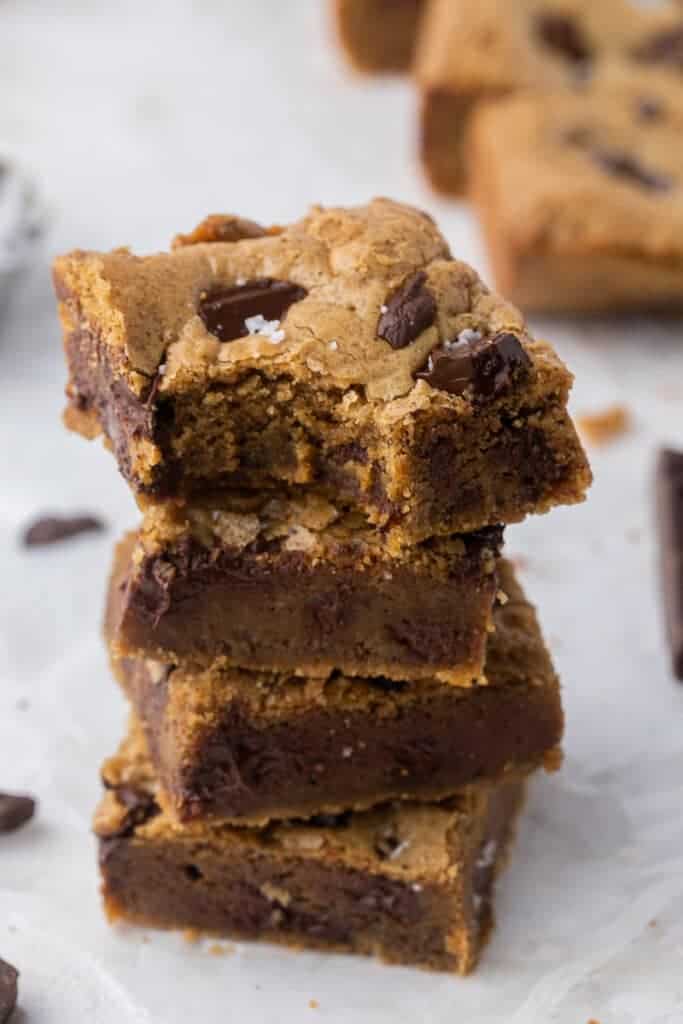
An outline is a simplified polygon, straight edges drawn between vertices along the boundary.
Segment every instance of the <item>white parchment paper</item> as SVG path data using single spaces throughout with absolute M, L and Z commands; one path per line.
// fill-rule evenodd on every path
M 630 435 L 593 455 L 596 483 L 589 503 L 509 529 L 508 550 L 519 559 L 562 673 L 568 721 L 566 766 L 560 775 L 536 783 L 510 867 L 499 886 L 497 931 L 477 975 L 465 981 L 339 957 L 290 954 L 264 946 L 240 946 L 220 958 L 178 936 L 107 927 L 100 911 L 90 817 L 99 794 L 98 765 L 123 732 L 124 706 L 110 678 L 98 633 L 104 582 L 113 540 L 137 519 L 135 509 L 108 453 L 64 432 L 59 423 L 64 375 L 46 257 L 65 248 L 130 244 L 140 252 L 158 248 L 212 210 L 236 211 L 266 223 L 297 217 L 311 201 L 353 203 L 379 193 L 418 203 L 438 217 L 456 253 L 486 270 L 477 228 L 464 206 L 437 201 L 424 187 L 414 161 L 415 99 L 408 84 L 351 78 L 339 62 L 318 0 L 158 0 L 85 3 L 81 0 L 7 0 L 0 4 L 0 144 L 37 172 L 54 213 L 48 253 L 18 294 L 0 332 L 0 788 L 28 789 L 40 797 L 40 814 L 26 830 L 0 839 L 0 955 L 21 968 L 21 1020 L 29 1024 L 226 1022 L 398 1022 L 559 1024 L 683 1024 L 683 689 L 671 679 L 658 612 L 650 478 L 657 444 L 683 441 L 683 331 L 680 323 L 538 323 L 576 372 L 575 411 L 595 411 L 614 401 L 626 402 L 635 420 Z M 87 509 L 105 515 L 110 532 L 50 549 L 23 551 L 17 541 L 22 526 L 39 511 Z

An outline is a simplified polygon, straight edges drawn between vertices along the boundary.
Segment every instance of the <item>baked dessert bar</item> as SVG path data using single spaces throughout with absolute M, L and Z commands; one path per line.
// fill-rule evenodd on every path
M 191 929 L 242 939 L 260 939 L 296 947 L 376 955 L 385 961 L 465 974 L 474 967 L 490 930 L 493 878 L 504 860 L 523 793 L 522 782 L 468 789 L 446 802 L 389 804 L 369 811 L 280 823 L 261 830 L 195 823 L 180 828 L 161 809 L 155 798 L 156 784 L 143 748 L 129 740 L 119 753 L 127 783 L 111 785 L 95 817 L 95 831 L 99 841 L 104 904 L 111 921 L 122 919 L 148 927 Z
M 497 586 L 496 565 L 503 531 L 495 526 L 467 535 L 435 539 L 391 554 L 375 530 L 335 518 L 334 508 L 321 501 L 264 503 L 257 498 L 229 511 L 216 504 L 205 507 L 156 506 L 149 509 L 138 534 L 129 535 L 116 552 L 107 616 L 113 647 L 124 656 L 142 656 L 189 665 L 236 665 L 242 668 L 325 676 L 337 668 L 350 675 L 381 675 L 401 679 L 436 677 L 455 684 L 468 684 L 482 674 L 486 643 Z
M 124 249 L 107 254 L 76 252 L 58 259 L 54 267 L 69 370 L 67 424 L 88 437 L 103 432 L 133 490 L 152 499 L 202 493 L 220 488 L 263 493 L 293 487 L 360 511 L 397 544 L 412 544 L 435 534 L 468 532 L 582 499 L 591 475 L 566 407 L 572 378 L 549 345 L 532 339 L 519 312 L 488 291 L 471 268 L 451 257 L 445 241 L 428 215 L 382 198 L 355 209 L 316 209 L 286 229 L 264 229 L 236 218 L 211 218 L 169 252 L 139 259 Z
M 683 18 L 676 4 L 665 3 L 649 9 L 624 0 L 431 0 L 426 12 L 416 60 L 416 74 L 421 96 L 421 156 L 430 181 L 440 192 L 460 194 L 465 189 L 466 129 L 471 112 L 484 100 L 499 98 L 520 89 L 543 93 L 548 89 L 567 86 L 590 75 L 600 75 L 603 65 L 619 60 L 641 69 L 658 69 L 680 80 L 683 67 Z
M 327 680 L 217 668 L 193 673 L 149 660 L 114 659 L 114 669 L 145 730 L 164 808 L 177 821 L 218 819 L 261 826 L 272 818 L 280 819 L 366 808 L 392 799 L 438 799 L 450 795 L 467 783 L 522 775 L 544 763 L 550 769 L 558 766 L 563 720 L 558 681 L 535 618 L 508 564 L 503 562 L 500 579 L 507 601 L 495 609 L 495 630 L 487 646 L 487 685 L 457 688 L 434 681 L 400 682 L 385 678 L 349 678 L 336 671 Z M 122 785 L 117 760 L 106 776 Z
M 497 286 L 525 310 L 587 312 L 683 309 L 683 81 L 673 84 L 661 76 L 624 73 L 581 90 L 515 97 L 480 109 L 473 117 L 467 146 L 471 195 L 484 229 Z

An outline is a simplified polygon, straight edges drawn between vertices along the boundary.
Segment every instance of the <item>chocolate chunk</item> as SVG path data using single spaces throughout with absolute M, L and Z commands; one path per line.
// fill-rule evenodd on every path
M 135 829 L 144 824 L 159 813 L 159 807 L 152 795 L 144 790 L 125 784 L 113 787 L 104 778 L 103 782 L 106 788 L 111 788 L 115 791 L 118 801 L 126 808 L 126 812 L 117 827 L 106 835 L 110 839 L 127 837 L 134 833 Z
M 624 181 L 650 191 L 666 191 L 672 188 L 673 183 L 670 178 L 646 167 L 634 156 L 626 151 L 603 146 L 588 128 L 576 127 L 564 133 L 564 142 L 582 148 L 595 164 L 608 173 Z
M 250 280 L 244 284 L 215 289 L 201 298 L 198 311 L 208 331 L 223 342 L 236 340 L 250 333 L 245 321 L 250 318 L 260 316 L 266 321 L 283 320 L 290 306 L 306 297 L 307 290 L 294 283 L 267 278 Z
M 616 177 L 650 191 L 669 191 L 672 187 L 672 180 L 666 176 L 653 171 L 647 168 L 636 158 L 626 151 L 597 148 L 589 152 L 595 162 Z
M 637 102 L 637 115 L 640 120 L 651 122 L 659 121 L 664 117 L 665 111 L 663 104 L 658 99 L 647 97 L 640 97 Z
M 85 515 L 69 517 L 54 516 L 40 517 L 27 527 L 23 535 L 23 545 L 27 547 L 50 545 L 86 532 L 99 532 L 105 529 L 103 521 L 97 517 Z
M 559 13 L 546 12 L 538 15 L 535 20 L 534 25 L 537 36 L 550 50 L 569 61 L 577 63 L 588 61 L 592 55 L 592 51 L 579 26 L 575 20 Z
M 484 339 L 475 332 L 464 331 L 456 341 L 447 343 L 430 354 L 426 367 L 415 374 L 416 378 L 424 380 L 431 386 L 455 395 L 461 395 L 470 387 L 474 397 L 484 399 L 496 397 L 508 387 L 516 373 L 528 370 L 532 364 L 517 335 L 507 332 L 502 332 L 489 339 Z
M 423 272 L 417 272 L 409 277 L 387 300 L 382 310 L 377 327 L 377 336 L 386 341 L 395 349 L 401 349 L 415 340 L 420 334 L 434 323 L 437 310 L 436 301 L 432 293 L 424 286 L 428 276 Z
M 346 827 L 350 820 L 351 814 L 350 810 L 336 814 L 324 813 L 315 815 L 308 819 L 308 824 L 315 827 L 334 828 Z
M 656 474 L 657 514 L 660 554 L 661 580 L 665 617 L 674 673 L 683 683 L 683 452 L 665 449 L 660 452 Z
M 383 676 L 376 676 L 366 680 L 368 685 L 385 693 L 402 693 L 409 685 L 407 681 L 403 681 L 390 679 Z
M 16 1007 L 18 994 L 18 982 L 19 972 L 11 965 L 0 958 L 0 1024 L 5 1024 L 9 1021 L 13 1011 Z
M 668 65 L 683 71 L 683 21 L 679 26 L 665 30 L 649 38 L 631 51 L 633 58 L 641 62 Z
M 250 220 L 233 215 L 214 214 L 208 216 L 190 233 L 176 235 L 172 243 L 173 249 L 204 243 L 233 243 L 243 239 L 264 237 L 268 232 L 259 224 Z
M 31 819 L 35 813 L 36 803 L 33 798 L 27 795 L 17 795 L 5 793 L 0 793 L 0 833 L 8 833 L 17 830 Z

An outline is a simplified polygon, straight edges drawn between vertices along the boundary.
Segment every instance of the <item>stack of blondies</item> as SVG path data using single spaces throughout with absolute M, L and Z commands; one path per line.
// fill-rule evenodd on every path
M 490 926 L 493 877 L 504 860 L 529 772 L 556 765 L 563 724 L 558 682 L 535 617 L 501 551 L 504 524 L 583 498 L 591 474 L 566 408 L 571 376 L 548 344 L 532 339 L 519 312 L 489 291 L 471 268 L 455 259 L 429 216 L 383 198 L 356 209 L 315 209 L 298 224 L 269 228 L 229 215 L 210 217 L 166 253 L 140 258 L 123 249 L 106 254 L 75 252 L 57 260 L 55 271 L 69 370 L 67 425 L 89 438 L 102 433 L 142 510 L 142 525 L 116 548 L 105 619 L 114 673 L 133 705 L 129 734 L 102 770 L 106 792 L 96 817 L 105 904 L 111 919 L 382 956 L 386 960 L 466 973 L 473 966 Z

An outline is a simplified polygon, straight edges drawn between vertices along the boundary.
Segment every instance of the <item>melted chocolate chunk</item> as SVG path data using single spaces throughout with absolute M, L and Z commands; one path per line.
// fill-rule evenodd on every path
M 309 824 L 316 827 L 333 828 L 337 828 L 346 827 L 350 820 L 351 814 L 350 810 L 336 814 L 323 813 L 312 816 L 309 820 Z
M 0 1024 L 5 1024 L 9 1021 L 13 1011 L 16 1007 L 18 995 L 18 971 L 10 964 L 0 958 Z
M 223 342 L 233 341 L 250 334 L 245 321 L 251 317 L 262 316 L 266 321 L 283 320 L 290 306 L 306 298 L 307 290 L 294 283 L 267 278 L 250 280 L 244 284 L 215 289 L 201 298 L 198 312 L 208 331 Z
M 0 833 L 7 833 L 15 831 L 28 822 L 35 814 L 36 803 L 33 798 L 27 795 L 16 795 L 5 793 L 0 793 Z
M 426 368 L 417 372 L 416 378 L 425 380 L 432 387 L 457 395 L 463 394 L 469 387 L 475 397 L 484 399 L 496 397 L 508 387 L 514 375 L 530 369 L 531 361 L 517 336 L 508 332 L 502 332 L 489 339 L 483 339 L 474 332 L 463 332 L 459 339 L 433 351 L 430 355 Z M 463 337 L 469 333 L 474 337 Z
M 547 48 L 567 60 L 578 64 L 590 60 L 592 52 L 590 47 L 575 19 L 569 17 L 559 13 L 546 12 L 537 16 L 534 25 L 537 36 Z
M 434 323 L 437 310 L 436 301 L 433 294 L 424 286 L 428 276 L 423 272 L 417 272 L 409 277 L 387 300 L 377 324 L 377 336 L 386 341 L 395 349 L 401 349 L 414 341 L 420 334 Z
M 650 63 L 668 65 L 683 71 L 683 21 L 679 26 L 665 30 L 651 37 L 632 50 L 632 56 L 638 61 L 645 63 Z
M 105 529 L 103 521 L 96 516 L 86 516 L 62 517 L 53 516 L 39 518 L 27 527 L 23 535 L 23 545 L 27 547 L 50 545 L 86 532 L 99 532 Z
M 136 828 L 144 824 L 159 813 L 159 807 L 152 795 L 145 791 L 126 784 L 112 787 L 105 778 L 104 783 L 105 787 L 114 789 L 119 802 L 126 808 L 126 812 L 117 828 L 107 834 L 107 839 L 124 838 L 133 834 Z
M 376 676 L 366 680 L 367 684 L 374 688 L 386 693 L 401 693 L 409 686 L 408 682 L 404 681 L 390 679 L 383 676 Z

